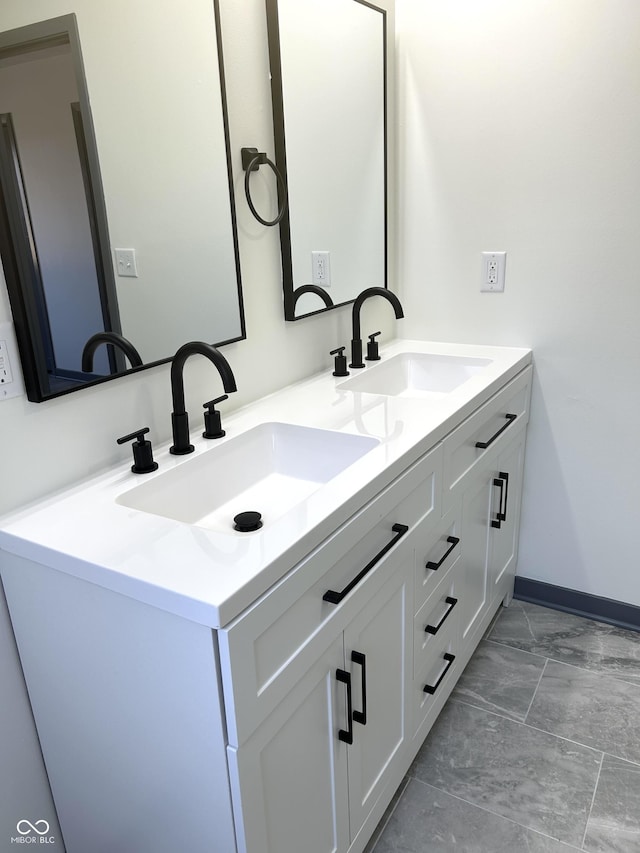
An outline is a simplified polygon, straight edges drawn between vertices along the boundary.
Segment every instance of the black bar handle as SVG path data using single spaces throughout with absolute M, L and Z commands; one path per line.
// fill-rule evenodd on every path
M 497 529 L 501 529 L 502 517 L 502 509 L 504 493 L 504 480 L 495 477 L 493 481 L 493 486 L 500 489 L 499 508 L 498 512 L 496 514 L 496 518 L 491 520 L 491 527 Z
M 517 418 L 517 414 L 504 414 L 507 421 L 491 438 L 486 441 L 478 441 L 475 443 L 475 447 L 481 449 L 485 449 L 489 447 L 511 424 Z
M 352 651 L 351 656 L 351 661 L 361 666 L 362 702 L 362 711 L 353 711 L 352 717 L 354 721 L 366 726 L 367 722 L 366 687 L 366 658 L 364 654 L 356 651 Z
M 424 628 L 425 632 L 435 636 L 448 618 L 458 602 L 458 599 L 448 596 L 446 596 L 445 603 L 450 606 L 436 626 L 428 625 Z
M 433 695 L 446 675 L 448 671 L 455 659 L 455 655 L 444 653 L 443 658 L 447 663 L 447 664 L 438 678 L 435 685 L 424 685 L 423 692 Z
M 445 542 L 450 543 L 450 546 L 443 555 L 438 562 L 430 561 L 427 562 L 425 567 L 434 571 L 439 569 L 460 541 L 459 537 L 452 536 L 448 536 Z
M 351 674 L 344 670 L 336 669 L 336 680 L 345 684 L 347 692 L 347 730 L 339 729 L 338 734 L 339 740 L 349 744 L 353 744 L 353 729 L 352 720 L 353 718 L 352 703 Z
M 357 575 L 343 590 L 339 592 L 332 590 L 328 590 L 323 596 L 323 600 L 333 604 L 339 604 L 355 587 L 387 552 L 395 545 L 398 540 L 408 532 L 409 528 L 407 525 L 397 523 L 392 526 L 392 530 L 396 535 L 383 548 Z
M 502 507 L 502 502 L 501 500 L 500 512 L 498 513 L 498 517 L 500 521 L 505 522 L 507 521 L 507 510 L 508 496 L 509 474 L 506 472 L 499 472 L 499 478 L 504 481 L 504 510 Z

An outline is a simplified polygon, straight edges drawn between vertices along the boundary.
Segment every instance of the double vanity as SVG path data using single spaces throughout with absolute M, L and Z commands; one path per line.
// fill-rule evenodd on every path
M 530 350 L 398 340 L 381 348 L 381 360 L 341 378 L 323 372 L 226 416 L 224 437 L 210 442 L 191 431 L 195 452 L 183 457 L 157 447 L 155 472 L 136 477 L 128 463 L 0 520 L 0 569 L 47 771 L 67 852 L 134 850 L 138 853 L 301 853 L 361 853 L 497 608 L 512 597 L 532 367 Z M 249 512 L 258 529 L 239 531 L 234 519 Z

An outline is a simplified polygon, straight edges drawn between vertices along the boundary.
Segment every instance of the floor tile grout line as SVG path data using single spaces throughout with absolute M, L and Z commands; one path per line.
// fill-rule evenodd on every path
M 510 649 L 521 652 L 524 654 L 530 655 L 537 658 L 541 658 L 545 660 L 549 659 L 547 655 L 545 655 L 515 646 L 489 638 L 484 638 L 484 642 L 501 647 Z
M 479 707 L 463 700 L 451 696 L 449 701 L 460 704 L 463 704 L 485 713 L 495 716 L 517 725 L 521 725 L 531 730 L 544 734 L 589 750 L 595 753 L 599 753 L 603 754 L 605 750 L 578 741 L 552 732 L 522 721 L 514 720 L 514 719 L 487 709 Z M 622 756 L 615 755 L 614 753 L 607 752 L 611 757 L 634 764 L 639 763 L 630 761 Z
M 589 826 L 589 824 L 597 792 L 602 770 L 605 755 L 603 751 L 593 794 L 587 818 L 583 835 L 581 847 L 584 851 L 584 846 Z
M 504 647 L 523 652 L 538 657 L 543 657 L 552 662 L 572 667 L 584 672 L 595 675 L 609 677 L 627 684 L 640 688 L 640 681 L 630 680 L 623 675 L 606 669 L 598 669 L 590 668 L 558 658 L 548 654 L 544 655 L 539 652 L 535 652 L 510 643 L 505 641 L 485 637 L 483 639 L 487 642 Z
M 537 684 L 535 688 L 530 702 L 523 720 L 523 723 L 527 724 L 526 723 L 528 717 L 532 706 L 538 691 L 549 662 L 549 658 L 547 658 L 543 667 Z
M 516 716 L 508 716 L 506 711 L 502 712 L 495 710 L 493 710 L 486 705 L 477 704 L 467 698 L 458 698 L 458 694 L 451 694 L 450 701 L 465 705 L 481 711 L 486 711 L 506 720 L 519 724 L 524 723 L 524 719 Z
M 417 777 L 410 777 L 416 782 L 424 786 L 440 792 L 458 801 L 491 815 L 499 818 L 507 822 L 520 827 L 539 836 L 555 841 L 565 845 L 570 849 L 579 851 L 583 848 L 578 847 L 560 839 L 542 832 L 519 822 L 498 812 L 493 811 L 485 806 L 473 802 L 430 783 L 425 782 Z

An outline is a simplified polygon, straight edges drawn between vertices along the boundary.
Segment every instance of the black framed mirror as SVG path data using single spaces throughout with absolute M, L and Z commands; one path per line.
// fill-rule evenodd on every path
M 0 112 L 0 257 L 13 317 L 28 398 L 40 402 L 167 361 L 182 343 L 193 338 L 221 345 L 246 337 L 231 172 L 218 6 L 217 0 L 194 0 L 188 16 L 143 0 L 116 17 L 89 0 L 77 0 L 76 13 L 32 22 L 22 0 L 7 0 L 0 14 Z M 44 0 L 38 12 L 58 4 Z
M 269 43 L 276 164 L 284 177 L 287 210 L 280 222 L 280 231 L 285 319 L 295 320 L 349 303 L 366 287 L 387 287 L 393 252 L 390 228 L 393 221 L 392 154 L 393 0 L 265 0 Z

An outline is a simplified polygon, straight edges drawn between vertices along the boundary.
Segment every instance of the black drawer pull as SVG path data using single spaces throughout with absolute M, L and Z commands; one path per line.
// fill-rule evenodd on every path
M 397 523 L 392 526 L 392 531 L 396 534 L 383 548 L 357 575 L 343 590 L 339 592 L 332 590 L 328 590 L 323 596 L 323 600 L 333 604 L 338 604 L 348 595 L 376 564 L 396 543 L 410 528 L 406 525 Z
M 491 519 L 491 526 L 500 530 L 502 522 L 506 522 L 507 518 L 508 486 L 509 478 L 509 474 L 505 472 L 500 472 L 498 478 L 493 479 L 493 486 L 500 489 L 499 511 L 496 514 L 496 519 Z
M 353 717 L 352 706 L 352 700 L 351 677 L 350 673 L 341 669 L 336 669 L 336 680 L 345 684 L 347 692 L 347 730 L 339 729 L 338 734 L 339 740 L 349 744 L 353 744 L 353 728 L 352 721 Z
M 423 692 L 433 695 L 446 675 L 448 671 L 455 659 L 455 655 L 444 653 L 443 658 L 447 663 L 447 664 L 436 681 L 435 685 L 424 685 Z
M 478 441 L 475 443 L 475 447 L 481 449 L 485 449 L 489 447 L 510 425 L 517 417 L 517 414 L 507 414 L 504 416 L 507 420 L 507 424 L 506 422 L 491 438 L 486 441 Z
M 454 549 L 459 543 L 460 539 L 454 536 L 448 536 L 445 542 L 450 543 L 450 546 L 443 555 L 438 562 L 428 561 L 425 567 L 434 571 L 439 569 Z
M 436 626 L 428 625 L 424 629 L 427 634 L 436 635 L 451 613 L 458 602 L 458 599 L 448 596 L 446 596 L 445 603 L 450 606 Z
M 362 704 L 362 711 L 356 711 L 354 709 L 352 716 L 354 721 L 359 723 L 364 726 L 367 722 L 366 686 L 366 658 L 364 654 L 356 651 L 352 651 L 351 656 L 351 661 L 361 666 Z

